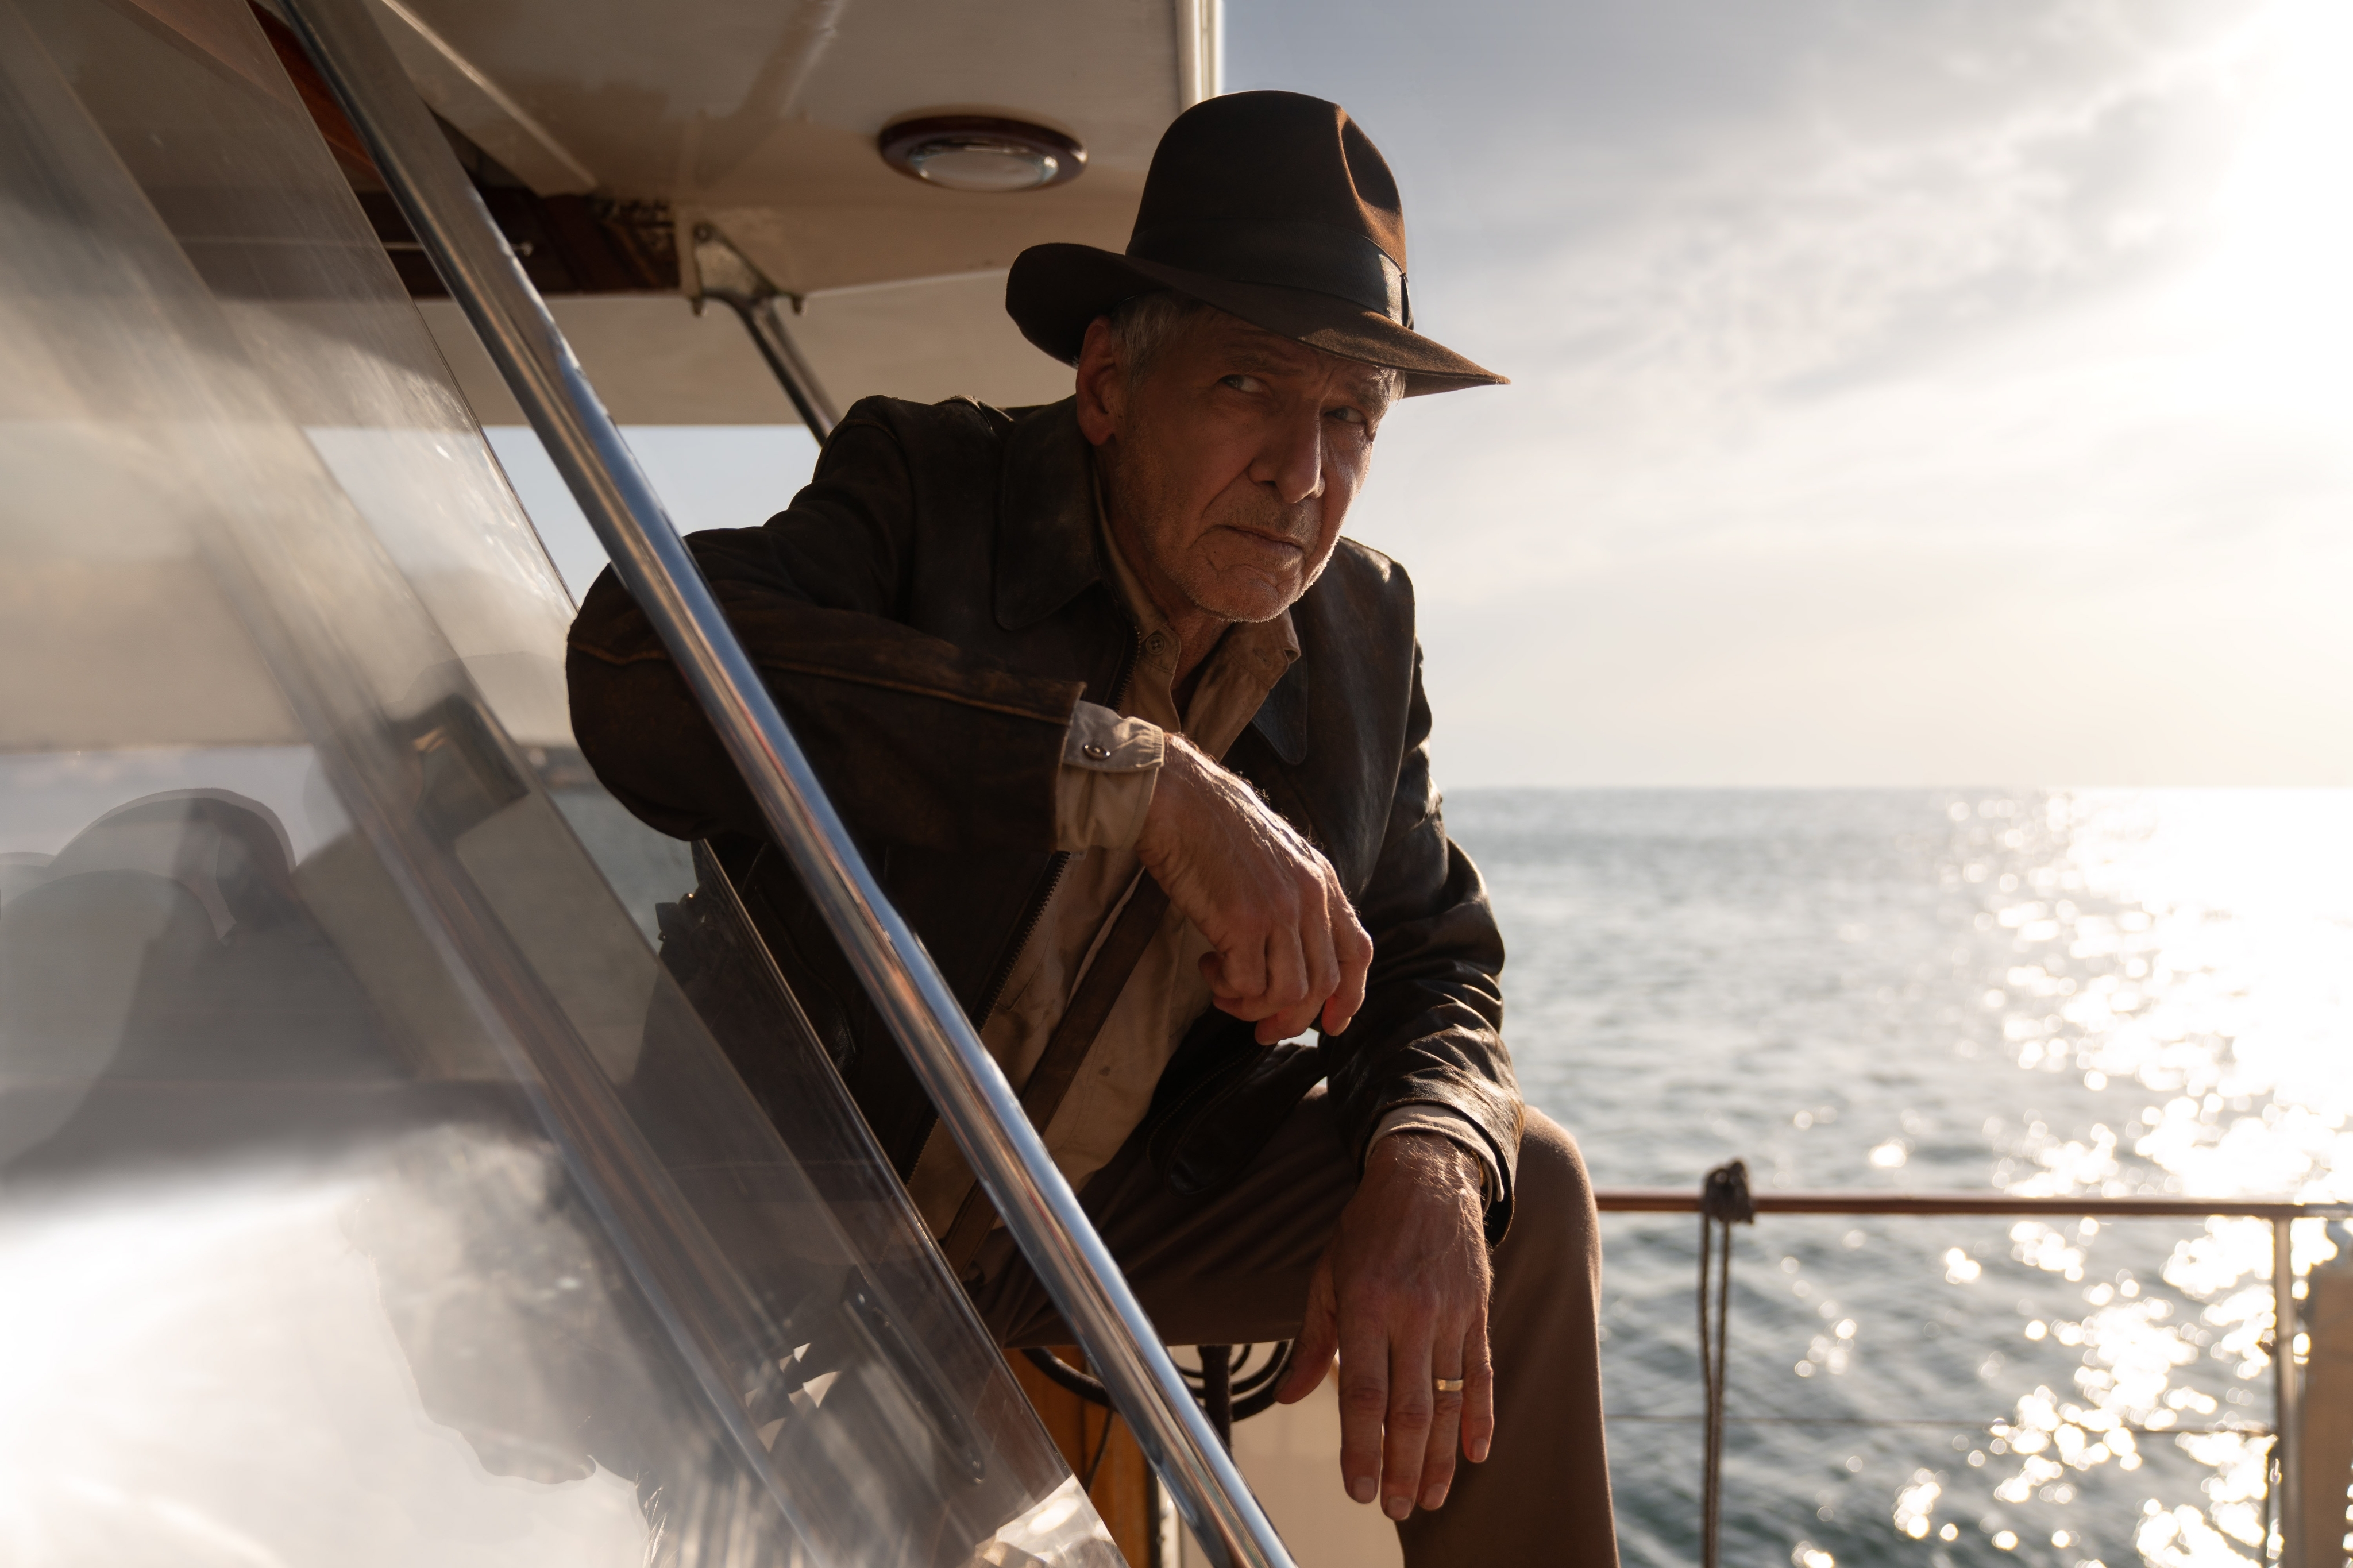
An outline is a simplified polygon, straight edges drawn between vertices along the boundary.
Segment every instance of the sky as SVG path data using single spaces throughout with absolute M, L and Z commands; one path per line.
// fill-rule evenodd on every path
M 1417 583 L 1440 781 L 1463 785 L 2353 784 L 2353 8 L 2337 0 L 1965 0 L 1451 2 L 1443 15 L 1394 0 L 1254 0 L 1228 7 L 1227 87 L 1308 90 L 1344 102 L 1389 157 L 1405 192 L 1418 325 L 1514 382 L 1405 404 L 1388 418 L 1349 533 L 1398 557 Z M 682 526 L 742 526 L 766 516 L 814 452 L 802 431 L 631 431 Z M 494 435 L 534 515 L 565 507 L 527 436 Z

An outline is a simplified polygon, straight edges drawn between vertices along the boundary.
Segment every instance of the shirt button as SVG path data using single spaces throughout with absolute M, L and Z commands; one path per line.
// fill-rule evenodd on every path
M 1098 743 L 1089 742 L 1082 745 L 1082 753 L 1089 759 L 1100 761 L 1108 759 L 1111 754 L 1111 749 Z
M 1154 632 L 1147 637 L 1145 646 L 1148 651 L 1155 656 L 1162 654 L 1166 650 L 1168 639 L 1165 633 Z

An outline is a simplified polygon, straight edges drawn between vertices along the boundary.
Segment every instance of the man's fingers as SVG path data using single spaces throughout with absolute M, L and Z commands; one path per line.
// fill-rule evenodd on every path
M 1319 910 L 1294 923 L 1277 924 L 1260 941 L 1239 937 L 1219 952 L 1204 955 L 1199 963 L 1219 1009 L 1235 1017 L 1258 1024 L 1256 1034 L 1260 1044 L 1270 1044 L 1296 1036 L 1315 1024 L 1338 979 L 1339 968 L 1331 931 Z
M 1270 965 L 1270 1001 L 1280 1006 L 1261 1020 L 1255 1035 L 1259 1044 L 1269 1045 L 1295 1036 L 1323 1021 L 1334 1033 L 1345 1025 L 1333 1023 L 1333 1003 L 1353 979 L 1354 992 L 1344 1002 L 1346 1016 L 1352 1016 L 1363 996 L 1363 964 L 1360 960 L 1352 977 L 1345 962 L 1358 945 L 1370 952 L 1350 907 L 1335 884 L 1315 889 L 1317 896 L 1296 931 L 1301 965 L 1299 984 L 1285 994 L 1289 970 L 1282 965 Z
M 1339 1324 L 1340 1368 L 1338 1389 L 1342 1423 L 1341 1467 L 1345 1484 L 1351 1498 L 1360 1503 L 1371 1503 L 1379 1496 L 1383 1429 L 1389 1412 L 1389 1348 L 1384 1324 L 1377 1314 L 1359 1310 L 1343 1314 Z
M 1338 1348 L 1335 1292 L 1329 1258 L 1320 1261 L 1311 1281 L 1302 1331 L 1294 1344 L 1293 1363 L 1276 1394 L 1278 1403 L 1293 1405 L 1314 1391 L 1330 1370 Z
M 1482 1311 L 1475 1323 L 1466 1348 L 1465 1402 L 1462 1416 L 1461 1452 L 1472 1463 L 1484 1463 L 1492 1444 L 1495 1426 L 1493 1405 L 1494 1379 L 1488 1343 L 1485 1319 Z
M 1303 1032 L 1316 1024 L 1336 983 L 1327 931 L 1318 927 L 1307 931 L 1305 981 L 1296 1003 L 1279 1016 L 1261 1024 L 1257 1034 L 1260 1044 L 1271 1044 Z
M 1271 1045 L 1301 1034 L 1316 1023 L 1326 992 L 1310 989 L 1305 994 L 1295 999 L 1289 1005 L 1260 1021 L 1256 1032 L 1257 1042 L 1261 1045 Z
M 1419 1490 L 1433 1424 L 1437 1396 L 1434 1390 L 1430 1341 L 1427 1323 L 1399 1325 L 1393 1321 L 1382 1495 L 1384 1511 L 1394 1521 L 1409 1517 Z
M 1338 991 L 1342 980 L 1338 944 L 1341 935 L 1335 928 L 1335 920 L 1352 919 L 1347 904 L 1335 890 L 1317 889 L 1324 895 L 1317 900 L 1302 934 L 1306 978 L 1302 998 L 1318 1008 Z
M 1295 922 L 1278 926 L 1270 935 L 1266 949 L 1268 957 L 1264 1001 L 1267 1016 L 1279 1016 L 1297 1010 L 1308 993 L 1308 962 L 1303 943 L 1304 934 Z
M 1344 1032 L 1364 1002 L 1373 947 L 1351 907 L 1335 888 L 1336 918 L 1331 925 L 1337 974 L 1335 987 L 1323 1009 L 1323 1027 L 1326 1033 Z
M 1419 1505 L 1427 1510 L 1441 1507 L 1449 1492 L 1456 1466 L 1457 1448 L 1465 1410 L 1467 1382 L 1459 1370 L 1451 1377 L 1465 1382 L 1465 1390 L 1451 1392 L 1434 1390 L 1432 1414 L 1421 1462 Z M 1449 1376 L 1439 1369 L 1449 1363 L 1443 1360 L 1434 1363 L 1434 1377 Z
M 1279 1016 L 1260 1021 L 1254 1030 L 1254 1039 L 1260 1046 L 1271 1046 L 1292 1038 L 1302 1034 L 1316 1021 L 1316 1009 L 1311 1005 Z
M 1420 1507 L 1429 1510 L 1443 1506 L 1455 1472 L 1457 1450 L 1482 1462 L 1492 1436 L 1492 1372 L 1487 1360 L 1482 1313 L 1472 1325 L 1451 1363 L 1458 1369 L 1450 1373 L 1443 1370 L 1451 1359 L 1439 1354 L 1435 1376 L 1461 1382 L 1462 1387 L 1457 1392 L 1437 1391 L 1421 1479 Z M 1472 1451 L 1473 1425 L 1478 1428 L 1476 1452 Z
M 1220 1006 L 1240 1017 L 1261 1016 L 1244 1010 L 1262 1001 L 1267 986 L 1267 944 L 1264 931 L 1255 931 L 1229 940 L 1214 953 L 1203 956 L 1202 969 Z
M 1297 1007 L 1306 992 L 1300 933 L 1294 925 L 1278 924 L 1222 939 L 1216 952 L 1203 956 L 1202 970 L 1219 1004 L 1233 1016 L 1254 1019 Z
M 1319 1002 L 1313 999 L 1279 1010 L 1271 995 L 1230 996 L 1223 993 L 1219 954 L 1204 954 L 1199 962 L 1202 974 L 1211 987 L 1213 1005 L 1230 1016 L 1257 1025 L 1255 1035 L 1260 1045 L 1271 1044 L 1295 1037 L 1316 1022 Z

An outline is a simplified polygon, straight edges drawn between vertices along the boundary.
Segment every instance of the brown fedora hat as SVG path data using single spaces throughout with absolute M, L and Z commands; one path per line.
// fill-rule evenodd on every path
M 1401 203 L 1392 173 L 1373 143 L 1338 104 L 1293 92 L 1252 91 L 1209 99 L 1179 115 L 1164 134 L 1150 166 L 1133 234 L 1124 255 L 1069 242 L 1031 247 L 1018 256 L 1008 279 L 1007 310 L 1029 341 L 1063 363 L 1076 362 L 1089 324 L 1128 298 L 1166 288 L 1181 291 L 1264 329 L 1336 355 L 1402 371 L 1408 396 L 1506 381 L 1412 330 Z

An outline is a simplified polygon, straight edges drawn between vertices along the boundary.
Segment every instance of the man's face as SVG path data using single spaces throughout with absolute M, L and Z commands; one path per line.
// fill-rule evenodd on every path
M 1264 622 L 1293 604 L 1319 576 L 1335 546 L 1345 513 L 1366 474 L 1376 428 L 1389 399 L 1382 373 L 1261 330 L 1219 310 L 1202 310 L 1183 322 L 1162 347 L 1139 384 L 1129 385 L 1106 321 L 1091 327 L 1079 365 L 1081 426 L 1096 446 L 1114 531 L 1147 587 L 1173 616 L 1186 605 L 1221 621 Z

